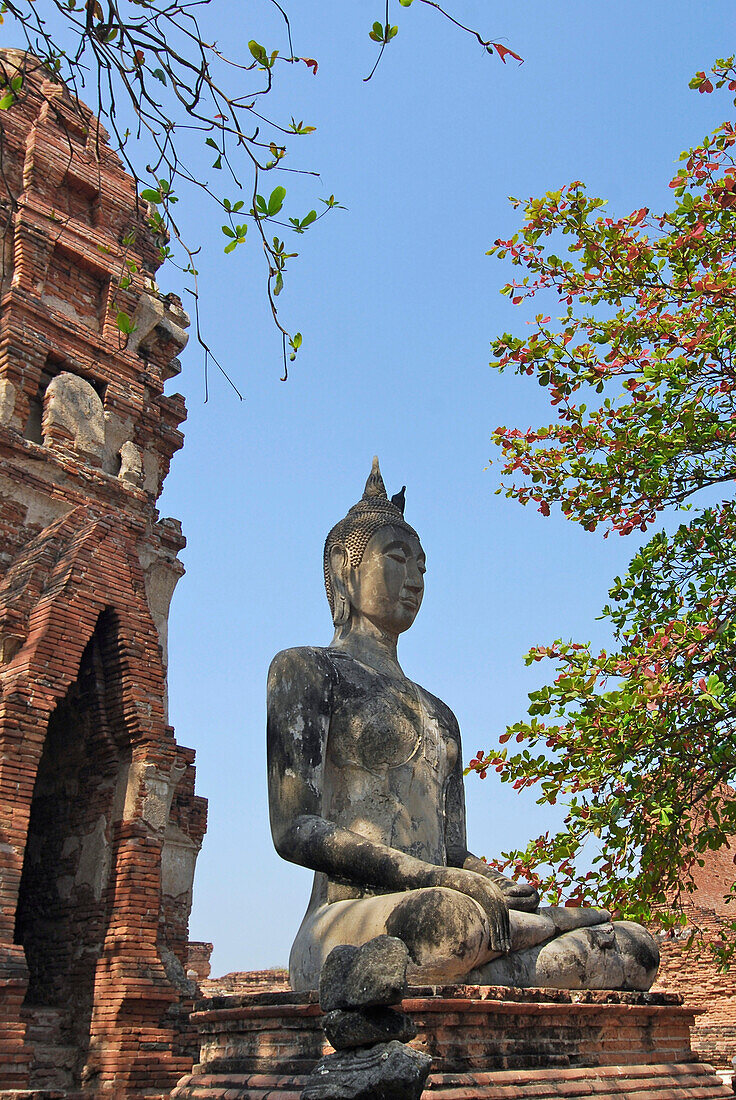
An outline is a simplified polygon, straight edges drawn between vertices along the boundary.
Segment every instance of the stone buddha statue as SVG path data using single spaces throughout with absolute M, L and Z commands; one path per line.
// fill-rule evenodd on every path
M 535 889 L 505 877 L 469 851 L 466 839 L 462 749 L 457 719 L 445 703 L 406 677 L 397 658 L 397 638 L 412 625 L 422 602 L 426 561 L 419 537 L 403 518 L 403 491 L 389 501 L 376 458 L 362 498 L 328 534 L 324 552 L 325 585 L 336 632 L 328 648 L 300 647 L 279 652 L 271 664 L 268 685 L 268 763 L 270 814 L 274 844 L 281 857 L 315 871 L 312 895 L 290 955 L 290 980 L 294 990 L 316 989 L 323 961 L 337 944 L 361 945 L 384 933 L 404 941 L 412 959 L 409 975 L 414 984 L 462 983 L 548 987 L 647 990 L 655 977 L 659 960 L 656 943 L 643 927 L 626 921 L 613 922 L 605 910 L 541 907 Z

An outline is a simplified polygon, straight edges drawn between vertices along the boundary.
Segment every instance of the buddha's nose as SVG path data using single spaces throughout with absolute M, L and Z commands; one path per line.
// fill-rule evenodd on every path
M 423 589 L 423 578 L 421 573 L 417 567 L 415 567 L 414 571 L 410 571 L 406 581 L 405 587 L 415 593 L 420 593 Z

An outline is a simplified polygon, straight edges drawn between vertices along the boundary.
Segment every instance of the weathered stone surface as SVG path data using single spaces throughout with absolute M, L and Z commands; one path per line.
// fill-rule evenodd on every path
M 121 480 L 135 487 L 140 487 L 143 477 L 143 465 L 141 451 L 130 441 L 125 441 L 120 448 L 120 458 L 121 462 L 119 476 Z
M 141 344 L 145 343 L 164 316 L 164 306 L 157 294 L 145 293 L 140 295 L 132 320 L 133 330 L 127 338 L 127 350 L 133 353 L 137 352 Z
M 11 422 L 15 408 L 16 392 L 15 386 L 8 379 L 0 379 L 0 424 L 6 425 Z
M 53 378 L 46 389 L 42 426 L 45 443 L 52 444 L 60 438 L 69 440 L 78 451 L 86 456 L 102 459 L 105 441 L 105 425 L 102 401 L 92 385 L 83 378 L 65 371 Z
M 396 653 L 399 636 L 411 627 L 422 603 L 426 557 L 418 536 L 403 516 L 403 490 L 389 501 L 376 458 L 362 498 L 328 534 L 324 554 L 325 584 L 336 633 L 329 648 L 293 648 L 276 655 L 269 671 L 268 708 L 269 796 L 274 843 L 281 856 L 317 872 L 308 908 L 290 955 L 290 981 L 296 991 L 315 989 L 326 958 L 337 945 L 360 946 L 385 933 L 402 941 L 410 951 L 410 979 L 416 985 L 476 981 L 508 981 L 543 973 L 553 986 L 608 983 L 609 988 L 647 988 L 655 973 L 656 944 L 643 928 L 628 926 L 617 940 L 613 931 L 596 933 L 609 919 L 603 911 L 558 909 L 536 912 L 540 899 L 532 886 L 510 880 L 470 852 L 467 845 L 463 781 L 463 757 L 457 720 L 447 705 L 405 677 Z
M 353 1010 L 335 1010 L 324 1016 L 323 1023 L 326 1036 L 333 1047 L 338 1050 L 369 1046 L 392 1041 L 409 1042 L 417 1035 L 416 1028 L 409 1016 L 386 1007 L 378 1007 Z
M 595 908 L 586 908 L 554 906 L 540 908 L 539 913 L 551 919 L 558 933 L 563 933 L 577 928 L 588 927 L 611 922 L 611 915 L 607 910 Z
M 556 933 L 554 921 L 543 911 L 536 913 L 514 912 L 510 917 L 515 952 L 536 945 L 554 937 Z
M 351 945 L 339 945 L 332 950 L 325 961 L 320 974 L 319 987 L 319 995 L 320 1005 L 326 1013 L 345 1006 L 344 997 L 344 991 L 351 968 L 358 954 L 358 948 Z
M 645 990 L 652 985 L 659 963 L 659 952 L 655 941 L 650 936 L 643 936 L 641 927 L 633 922 L 620 921 L 575 929 L 544 944 L 490 962 L 470 975 L 470 981 L 527 988 L 534 987 L 570 989 L 622 989 Z
M 409 959 L 408 949 L 401 940 L 385 935 L 374 938 L 359 949 L 349 946 L 341 946 L 334 949 L 327 958 L 321 972 L 319 986 L 320 1005 L 327 1014 L 335 1009 L 351 1009 L 372 1006 L 392 1005 L 400 1002 L 407 989 L 407 966 Z
M 314 1069 L 301 1096 L 302 1100 L 419 1100 L 431 1068 L 432 1060 L 429 1056 L 397 1042 L 389 1042 L 365 1050 L 337 1053 L 322 1059 Z

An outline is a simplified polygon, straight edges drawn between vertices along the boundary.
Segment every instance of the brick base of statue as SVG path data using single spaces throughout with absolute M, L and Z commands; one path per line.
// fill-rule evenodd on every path
M 434 1065 L 423 1096 L 436 1100 L 515 1100 L 523 1092 L 539 1100 L 594 1096 L 664 1100 L 725 1098 L 734 1096 L 708 1064 L 698 1062 L 690 1046 L 690 1031 L 698 1010 L 684 1005 L 681 995 L 588 991 L 524 990 L 498 987 L 456 986 L 412 989 L 400 1007 L 414 1020 L 419 1035 L 410 1045 L 431 1055 Z M 276 992 L 210 998 L 199 1003 L 192 1019 L 200 1034 L 200 1062 L 174 1089 L 171 1100 L 298 1100 L 313 1065 L 331 1049 L 323 1033 L 317 993 Z

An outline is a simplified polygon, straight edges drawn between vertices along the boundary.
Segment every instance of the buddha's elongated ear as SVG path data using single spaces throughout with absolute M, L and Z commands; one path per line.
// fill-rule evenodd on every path
M 340 543 L 335 543 L 330 549 L 330 569 L 332 585 L 333 605 L 333 622 L 336 627 L 347 623 L 350 616 L 350 603 L 348 598 L 346 581 L 349 564 L 349 557 L 346 548 Z

